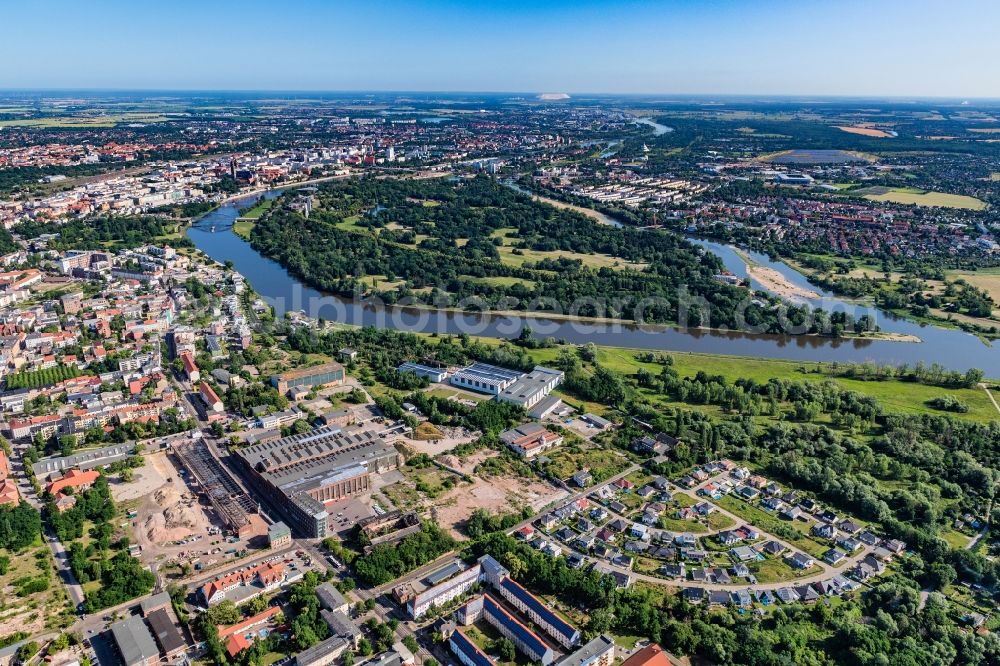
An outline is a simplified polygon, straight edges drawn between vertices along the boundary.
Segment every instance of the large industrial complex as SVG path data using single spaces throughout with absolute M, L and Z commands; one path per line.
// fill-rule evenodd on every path
M 396 469 L 400 464 L 398 451 L 378 432 L 369 428 L 353 426 L 345 428 L 326 426 L 308 432 L 246 447 L 234 452 L 234 459 L 258 491 L 274 503 L 294 532 L 301 536 L 323 538 L 331 531 L 327 505 L 370 491 L 371 475 Z

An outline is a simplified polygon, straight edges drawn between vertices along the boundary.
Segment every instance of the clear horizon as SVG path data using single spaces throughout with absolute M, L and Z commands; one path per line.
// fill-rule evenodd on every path
M 540 93 L 631 95 L 993 99 L 1000 97 L 1000 79 L 989 72 L 1000 57 L 1000 42 L 993 33 L 1000 22 L 1000 4 L 984 0 L 859 2 L 805 3 L 788 0 L 641 0 L 506 2 L 431 0 L 417 4 L 394 0 L 376 2 L 297 0 L 279 5 L 258 0 L 205 4 L 184 0 L 150 7 L 116 0 L 85 4 L 54 0 L 43 7 L 19 0 L 5 6 L 7 25 L 14 26 L 0 46 L 0 58 L 18 65 L 0 73 L 0 90 L 56 90 L 228 92 L 375 92 Z

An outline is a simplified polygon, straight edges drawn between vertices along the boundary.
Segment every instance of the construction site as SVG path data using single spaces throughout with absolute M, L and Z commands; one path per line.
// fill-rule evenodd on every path
M 229 474 L 207 448 L 207 443 L 200 438 L 189 442 L 185 442 L 174 447 L 174 454 L 178 462 L 189 475 L 187 479 L 189 486 L 207 498 L 217 514 L 224 522 L 227 530 L 240 539 L 248 539 L 267 534 L 267 525 L 259 513 L 258 505 Z

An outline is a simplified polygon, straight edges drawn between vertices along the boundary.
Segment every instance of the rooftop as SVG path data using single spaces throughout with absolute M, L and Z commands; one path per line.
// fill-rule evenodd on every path
M 112 624 L 110 628 L 115 641 L 119 648 L 126 666 L 130 666 L 141 663 L 149 659 L 159 660 L 159 652 L 152 635 L 141 617 L 133 616 Z

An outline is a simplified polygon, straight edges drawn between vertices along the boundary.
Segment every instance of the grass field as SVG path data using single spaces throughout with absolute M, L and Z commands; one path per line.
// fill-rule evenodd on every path
M 547 455 L 553 461 L 547 466 L 548 471 L 554 476 L 561 479 L 567 479 L 578 471 L 586 469 L 590 471 L 596 483 L 616 475 L 628 467 L 629 461 L 615 452 L 602 449 L 590 449 L 579 451 L 574 451 L 565 446 Z
M 259 218 L 259 217 L 273 206 L 275 199 L 266 199 L 255 205 L 254 207 L 247 211 L 241 216 L 242 218 L 255 219 Z
M 234 233 L 242 238 L 249 240 L 251 232 L 255 225 L 254 221 L 247 219 L 239 219 L 233 223 L 232 229 Z
M 519 284 L 524 286 L 529 289 L 533 289 L 535 285 L 535 281 L 517 277 L 495 276 L 488 277 L 476 278 L 476 281 L 496 286 L 502 286 L 507 287 Z
M 760 583 L 771 583 L 783 581 L 788 581 L 812 575 L 819 572 L 821 568 L 817 566 L 804 570 L 798 570 L 787 564 L 782 557 L 776 557 L 759 562 L 752 562 L 747 565 Z
M 643 270 L 648 264 L 628 262 L 618 258 L 600 254 L 586 254 L 571 252 L 547 252 L 524 249 L 520 250 L 515 255 L 513 246 L 517 241 L 513 238 L 509 238 L 505 235 L 516 230 L 509 228 L 503 228 L 493 232 L 490 236 L 503 238 L 503 246 L 498 248 L 503 263 L 513 266 L 521 266 L 528 262 L 537 262 L 544 259 L 552 259 L 563 258 L 580 260 L 584 266 L 596 269 L 607 267 L 622 270 L 626 269 Z
M 791 545 L 816 558 L 821 557 L 830 548 L 814 540 L 806 534 L 807 527 L 799 521 L 785 521 L 757 507 L 731 496 L 724 496 L 714 503 L 738 516 L 750 524 L 764 531 L 779 537 Z M 788 536 L 792 529 L 800 535 L 793 538 Z
M 7 572 L 0 576 L 0 638 L 19 630 L 37 633 L 43 630 L 63 626 L 73 621 L 72 615 L 66 617 L 66 591 L 54 571 L 54 562 L 48 548 L 39 538 L 35 544 L 18 553 L 0 549 L 0 556 L 9 559 Z M 19 596 L 16 581 L 25 583 L 30 580 L 43 580 L 47 582 L 46 589 Z
M 446 388 L 435 388 L 427 391 L 428 395 L 447 399 L 454 396 L 458 399 L 468 399 L 476 402 L 480 402 L 489 399 L 484 395 L 471 394 L 448 389 Z
M 940 535 L 953 549 L 963 549 L 967 547 L 972 538 L 953 529 L 949 529 L 940 531 Z
M 833 381 L 847 389 L 875 397 L 888 412 L 919 414 L 924 413 L 942 414 L 926 406 L 926 401 L 946 393 L 953 394 L 969 406 L 969 412 L 957 416 L 977 421 L 989 422 L 997 419 L 999 415 L 984 392 L 978 389 L 946 389 L 914 383 L 891 380 L 883 381 L 868 381 L 838 377 L 814 370 L 827 367 L 823 363 L 735 357 L 721 355 L 675 352 L 670 352 L 675 368 L 681 377 L 695 376 L 700 369 L 711 375 L 721 375 L 731 383 L 740 378 L 753 379 L 762 384 L 772 378 L 805 381 Z M 656 376 L 662 367 L 654 363 L 643 363 L 635 360 L 639 351 L 621 348 L 598 347 L 596 360 L 602 365 L 626 375 L 633 375 L 641 366 Z M 535 360 L 543 364 L 554 362 L 560 352 L 558 348 L 528 350 Z
M 914 205 L 926 207 L 942 207 L 972 210 L 982 210 L 986 208 L 986 203 L 973 197 L 939 192 L 923 191 L 908 189 L 894 189 L 884 194 L 867 194 L 865 198 L 874 201 L 897 203 L 907 205 Z

